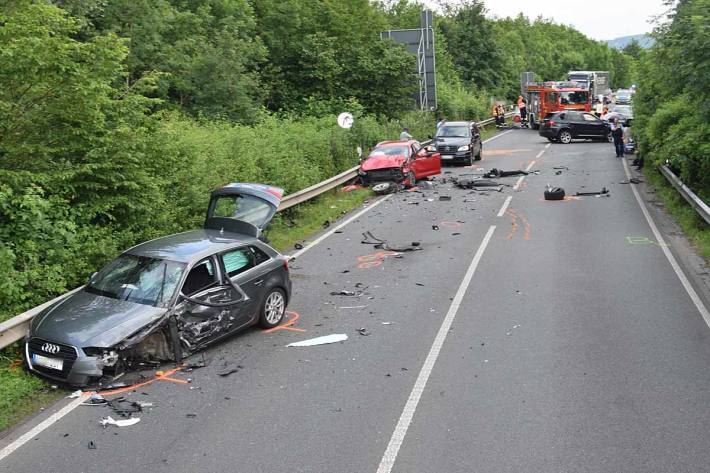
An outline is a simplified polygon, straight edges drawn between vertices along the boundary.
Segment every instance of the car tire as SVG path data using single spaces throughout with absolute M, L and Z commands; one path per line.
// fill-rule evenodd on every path
M 384 195 L 393 193 L 396 190 L 397 186 L 394 182 L 381 182 L 376 184 L 371 187 L 372 191 L 379 195 Z
M 544 200 L 564 200 L 565 196 L 565 190 L 559 187 L 554 187 L 544 191 Z
M 482 155 L 483 145 L 481 144 L 478 152 L 475 157 L 474 156 L 475 161 L 481 161 L 482 159 Z
M 286 303 L 286 299 L 284 291 L 279 288 L 273 288 L 268 291 L 261 305 L 259 317 L 259 325 L 264 328 L 272 328 L 278 325 L 283 319 L 285 313 Z
M 570 131 L 569 130 L 563 129 L 558 134 L 558 141 L 561 143 L 565 144 L 569 144 L 572 140 L 572 135 Z
M 416 177 L 413 171 L 409 171 L 409 172 L 407 175 L 408 187 L 411 188 L 415 187 L 417 182 Z

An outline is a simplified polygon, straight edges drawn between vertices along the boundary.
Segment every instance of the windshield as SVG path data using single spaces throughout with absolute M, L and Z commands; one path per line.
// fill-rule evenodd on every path
M 133 255 L 123 254 L 109 263 L 94 276 L 86 288 L 88 292 L 122 300 L 159 307 L 166 307 L 171 299 L 181 278 L 186 264 L 172 261 Z
M 401 145 L 399 146 L 383 146 L 377 147 L 370 152 L 370 156 L 403 156 L 408 157 L 408 145 Z
M 587 103 L 587 92 L 581 91 L 560 91 L 560 103 L 563 105 L 579 105 Z
M 225 217 L 232 218 L 246 222 L 260 228 L 268 222 L 272 216 L 275 209 L 262 199 L 248 194 L 241 194 L 237 195 L 226 195 L 215 198 L 213 217 Z
M 469 137 L 469 126 L 445 126 L 440 127 L 436 134 L 437 137 L 455 137 L 464 138 Z

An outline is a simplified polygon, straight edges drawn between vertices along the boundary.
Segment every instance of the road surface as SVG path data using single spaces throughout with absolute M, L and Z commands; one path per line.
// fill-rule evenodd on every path
M 97 421 L 111 413 L 108 407 L 78 407 L 0 460 L 0 472 L 49 472 L 303 472 L 694 472 L 710 470 L 710 331 L 652 231 L 626 179 L 624 168 L 608 143 L 577 142 L 551 145 L 531 130 L 511 130 L 484 144 L 483 168 L 538 170 L 540 174 L 499 179 L 508 185 L 500 193 L 460 190 L 443 181 L 473 168 L 447 168 L 433 190 L 392 195 L 298 257 L 292 264 L 294 296 L 289 308 L 300 315 L 290 330 L 251 330 L 205 352 L 209 366 L 173 376 L 192 384 L 161 381 L 138 389 L 127 397 L 155 403 L 135 426 L 102 428 Z M 361 243 L 364 231 L 397 245 L 420 241 L 422 250 L 391 255 Z M 611 196 L 573 198 L 556 203 L 542 200 L 546 183 L 565 188 L 568 194 L 609 188 Z M 346 342 L 306 348 L 286 348 L 287 343 L 335 333 L 348 334 Z M 1 450 L 42 420 L 42 416 L 0 442 Z M 217 375 L 226 363 L 243 367 L 225 378 Z M 359 297 L 329 295 L 340 290 L 363 292 Z

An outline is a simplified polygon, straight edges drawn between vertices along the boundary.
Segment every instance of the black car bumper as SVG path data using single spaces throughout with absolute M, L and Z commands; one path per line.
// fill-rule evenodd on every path
M 440 152 L 441 160 L 442 165 L 449 164 L 456 164 L 469 163 L 472 159 L 472 154 L 471 150 L 466 152 L 446 153 Z
M 547 127 L 540 127 L 539 131 L 538 132 L 540 136 L 551 139 L 556 139 L 559 132 L 559 130 L 555 128 Z

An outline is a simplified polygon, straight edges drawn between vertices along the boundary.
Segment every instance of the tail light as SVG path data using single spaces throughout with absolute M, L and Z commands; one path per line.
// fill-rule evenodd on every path
M 284 258 L 283 262 L 283 266 L 286 271 L 290 270 L 289 269 L 289 265 L 288 264 L 289 260 L 288 258 Z
M 549 120 L 548 125 L 551 126 L 555 126 L 556 124 L 557 123 L 553 120 Z

